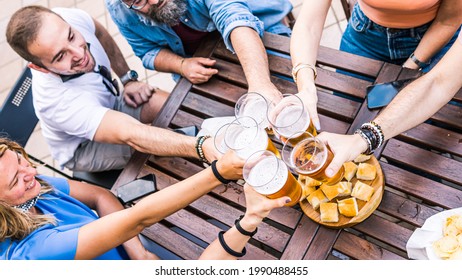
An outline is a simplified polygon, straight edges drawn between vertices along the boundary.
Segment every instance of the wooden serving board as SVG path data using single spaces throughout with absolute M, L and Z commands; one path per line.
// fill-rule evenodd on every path
M 354 217 L 346 217 L 339 213 L 339 221 L 335 223 L 327 222 L 321 222 L 319 209 L 315 211 L 306 199 L 299 203 L 302 210 L 307 216 L 315 222 L 330 228 L 344 228 L 353 226 L 363 221 L 372 214 L 381 202 L 384 191 L 384 176 L 378 160 L 373 155 L 370 159 L 364 162 L 375 166 L 377 171 L 377 175 L 375 179 L 370 181 L 361 180 L 361 182 L 369 185 L 374 188 L 374 192 L 370 200 L 367 202 L 357 199 L 358 209 L 358 214 Z M 350 181 L 354 186 L 358 179 L 355 177 Z M 340 200 L 350 197 L 351 196 L 338 198 Z M 337 202 L 337 198 L 334 198 L 331 202 Z M 344 178 L 342 181 L 346 181 Z

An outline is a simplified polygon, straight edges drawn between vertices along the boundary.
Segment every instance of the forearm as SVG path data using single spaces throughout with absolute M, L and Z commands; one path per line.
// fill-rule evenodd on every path
M 299 16 L 293 29 L 290 45 L 290 52 L 293 66 L 303 63 L 315 66 L 316 61 L 324 24 L 331 1 L 321 1 L 311 2 L 305 1 Z M 297 86 L 299 91 L 306 89 L 312 85 L 314 81 L 314 72 L 309 68 L 301 68 L 297 74 Z
M 224 237 L 225 242 L 230 248 L 236 252 L 242 252 L 250 237 L 242 234 L 233 225 L 229 230 L 225 232 Z M 222 260 L 232 260 L 237 258 L 231 255 L 225 251 L 225 250 L 217 238 L 204 250 L 199 259 Z M 242 228 L 249 232 L 253 232 L 263 220 L 254 217 L 250 218 L 246 216 L 239 222 Z
M 265 48 L 257 32 L 249 27 L 236 27 L 230 34 L 231 42 L 241 64 L 248 83 L 249 87 L 255 89 L 267 87 L 268 84 L 271 84 L 268 64 L 268 60 Z
M 128 65 L 125 60 L 121 51 L 112 37 L 104 27 L 99 23 L 95 21 L 96 30 L 95 34 L 98 39 L 102 45 L 105 51 L 109 58 L 111 65 L 112 70 L 120 77 L 122 76 L 130 70 Z
M 443 58 L 431 71 L 404 88 L 375 120 L 382 128 L 386 139 L 393 137 L 423 122 L 432 116 L 452 98 L 462 85 L 462 80 L 457 77 L 453 74 L 462 72 L 462 44 L 457 41 L 454 45 Z
M 82 227 L 79 232 L 79 245 L 77 249 L 76 259 L 91 259 L 103 253 L 132 238 L 138 234 L 145 228 L 159 221 L 177 211 L 185 207 L 195 200 L 209 192 L 220 183 L 214 176 L 210 168 L 208 168 L 200 172 L 163 190 L 157 192 L 143 199 L 134 206 L 130 208 L 106 216 Z
M 93 140 L 99 142 L 117 144 L 124 144 L 129 145 L 136 150 L 145 153 L 162 156 L 171 156 L 198 157 L 195 148 L 195 138 L 170 131 L 169 130 L 143 124 L 131 117 L 125 114 L 116 111 L 110 110 L 105 115 L 98 128 Z
M 460 26 L 462 18 L 462 2 L 458 0 L 446 0 L 441 3 L 437 16 L 421 40 L 414 52 L 415 56 L 421 61 L 424 62 L 428 61 L 446 45 L 454 35 L 454 34 Z
M 167 49 L 162 49 L 157 55 L 154 61 L 154 67 L 157 71 L 164 72 L 182 74 L 182 69 L 181 69 L 183 61 L 184 58 L 172 52 L 171 50 Z

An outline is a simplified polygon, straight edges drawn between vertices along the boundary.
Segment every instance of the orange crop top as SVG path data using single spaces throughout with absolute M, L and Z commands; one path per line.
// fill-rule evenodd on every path
M 432 21 L 436 17 L 441 0 L 421 0 L 417 1 L 413 0 L 358 0 L 360 6 L 365 15 L 374 22 L 385 27 L 394 28 L 410 28 L 419 26 Z

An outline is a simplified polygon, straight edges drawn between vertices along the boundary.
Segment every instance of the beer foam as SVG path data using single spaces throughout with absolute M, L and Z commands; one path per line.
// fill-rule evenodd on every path
M 255 165 L 250 172 L 247 181 L 257 192 L 264 195 L 268 195 L 273 194 L 277 192 L 283 187 L 287 180 L 288 176 L 288 170 L 286 165 L 280 160 L 273 157 L 269 157 L 262 160 Z
M 268 122 L 266 114 L 267 112 L 267 105 L 266 101 L 262 100 L 254 100 L 246 104 L 246 105 L 241 111 L 241 113 L 239 117 L 245 116 L 253 118 L 259 125 L 259 126 L 266 127 L 268 126 Z
M 239 157 L 246 159 L 256 152 L 260 150 L 266 150 L 268 145 L 268 137 L 265 131 L 259 128 L 256 137 L 253 130 L 244 130 L 235 137 L 234 143 L 234 147 L 237 147 L 236 152 Z
M 283 109 L 276 117 L 275 125 L 279 134 L 284 137 L 288 138 L 289 137 L 296 137 L 300 135 L 293 135 L 294 133 L 299 132 L 305 131 L 308 129 L 310 122 L 310 118 L 308 114 L 303 112 L 304 108 L 301 106 L 288 106 Z

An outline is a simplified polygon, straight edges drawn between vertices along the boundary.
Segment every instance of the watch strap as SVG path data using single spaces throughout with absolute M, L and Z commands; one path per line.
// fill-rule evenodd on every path
M 121 78 L 120 76 L 120 79 L 121 83 L 125 86 L 129 81 L 137 81 L 137 78 L 132 78 L 131 76 L 131 72 L 134 71 L 137 75 L 136 71 L 132 70 L 127 71 Z

